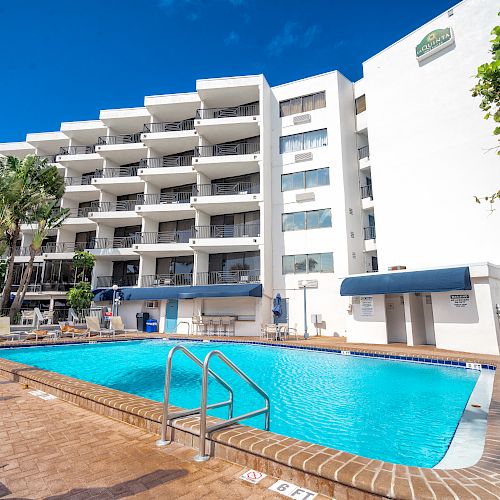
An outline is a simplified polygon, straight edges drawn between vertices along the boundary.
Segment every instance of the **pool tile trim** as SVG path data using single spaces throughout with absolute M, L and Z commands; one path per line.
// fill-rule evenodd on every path
M 322 493 L 340 498 L 365 500 L 382 497 L 389 498 L 414 499 L 437 498 L 441 499 L 472 498 L 500 498 L 500 379 L 495 377 L 494 387 L 483 456 L 476 465 L 464 469 L 452 470 L 428 469 L 404 466 L 366 458 L 238 424 L 229 428 L 215 432 L 207 442 L 207 449 L 215 456 L 272 474 Z M 32 388 L 41 389 L 62 399 L 107 416 L 158 434 L 162 416 L 162 405 L 157 402 L 62 375 L 0 358 L 0 376 L 15 380 Z M 173 434 L 173 440 L 195 448 L 198 444 L 198 418 L 191 416 L 176 420 L 169 429 Z M 472 355 L 463 359 L 451 356 L 443 361 L 468 362 L 479 362 L 488 369 L 497 367 L 489 361 L 481 363 L 481 355 Z M 396 358 L 437 359 L 442 360 L 443 356 L 405 356 L 396 350 L 391 355 Z M 389 355 L 368 349 L 359 352 L 363 355 L 372 354 Z M 336 352 L 341 350 L 321 348 L 312 349 Z M 272 343 L 280 347 L 290 347 L 290 344 Z M 298 346 L 309 350 L 314 346 Z M 448 363 L 449 366 L 463 366 L 459 364 Z M 262 342 L 254 342 L 260 345 L 270 345 Z M 210 418 L 210 422 L 217 422 L 216 418 Z

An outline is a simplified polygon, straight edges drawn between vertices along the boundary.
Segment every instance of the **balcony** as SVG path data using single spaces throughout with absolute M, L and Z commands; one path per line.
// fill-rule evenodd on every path
M 153 158 L 141 159 L 139 164 L 140 168 L 161 168 L 184 167 L 191 167 L 194 154 L 175 155 L 165 156 L 157 158 Z
M 69 213 L 68 218 L 86 218 L 93 209 L 93 207 L 85 207 L 81 208 L 72 208 L 68 209 Z
M 43 257 L 54 259 L 63 259 L 65 258 L 59 254 L 64 254 L 73 253 L 77 251 L 82 251 L 92 249 L 94 248 L 94 240 L 86 242 L 71 242 L 49 243 L 42 247 L 42 253 L 47 254 Z
M 70 166 L 72 170 L 80 170 L 82 173 L 102 167 L 103 159 L 100 155 L 95 152 L 95 144 L 83 145 L 65 146 L 61 147 L 59 153 L 56 157 L 57 162 L 64 166 Z
M 128 274 L 126 275 L 104 276 L 98 276 L 96 282 L 97 288 L 111 288 L 115 284 L 121 287 L 133 286 L 137 286 L 139 274 Z
M 94 176 L 95 175 L 88 175 L 88 176 L 66 177 L 64 179 L 64 184 L 66 187 L 71 186 L 87 186 L 91 185 L 91 182 Z
M 199 285 L 232 284 L 253 283 L 260 283 L 260 270 L 233 270 L 231 271 L 214 271 L 197 273 L 196 278 L 196 284 Z
M 192 167 L 194 153 L 193 149 L 177 155 L 168 155 L 152 158 L 145 158 L 140 160 L 139 169 L 138 173 L 141 179 L 151 182 L 160 188 L 192 183 L 196 183 L 196 173 Z
M 69 208 L 69 214 L 63 223 L 63 227 L 69 226 L 67 227 L 72 229 L 70 230 L 76 232 L 94 230 L 97 224 L 89 219 L 89 213 L 92 212 L 92 207 L 83 207 L 81 208 Z
M 189 244 L 189 240 L 191 236 L 191 230 L 185 231 L 146 232 L 138 234 L 137 239 L 133 248 L 137 253 L 149 253 L 163 257 L 167 256 L 192 255 L 193 252 Z
M 64 155 L 72 155 L 91 154 L 95 153 L 95 145 L 76 145 L 74 146 L 68 146 L 60 147 L 59 156 Z
M 99 221 L 111 227 L 118 227 L 122 226 L 140 224 L 140 216 L 134 211 L 138 200 L 129 200 L 97 202 L 93 203 L 89 215 L 90 219 Z
M 135 209 L 135 205 L 137 204 L 137 200 L 121 200 L 123 201 L 103 202 L 98 202 L 92 205 L 91 210 L 94 212 L 109 212 L 132 211 Z
M 99 137 L 96 147 L 96 152 L 116 163 L 123 163 L 137 161 L 143 156 L 144 156 L 145 146 L 141 141 L 141 132 L 129 134 L 123 134 L 112 136 L 103 136 Z
M 371 209 L 374 207 L 373 198 L 373 193 L 372 186 L 370 183 L 369 185 L 363 186 L 362 185 L 361 190 L 362 208 L 366 210 Z
M 225 143 L 210 145 L 196 147 L 193 164 L 198 171 L 206 175 L 210 178 L 223 177 L 230 171 L 233 176 L 246 174 L 257 171 L 259 167 L 258 162 L 260 159 L 260 142 L 254 142 L 240 141 L 242 142 Z
M 171 122 L 161 122 L 145 124 L 141 136 L 141 140 L 148 146 L 153 148 L 157 151 L 167 155 L 184 150 L 191 150 L 198 144 L 199 140 L 197 133 L 194 128 L 194 118 Z
M 45 155 L 37 157 L 42 160 L 48 160 L 46 161 L 50 164 L 57 163 L 56 160 L 57 155 Z
M 94 238 L 94 249 L 98 250 L 105 249 L 112 249 L 131 248 L 136 242 L 137 244 L 138 236 L 136 233 L 136 235 L 121 237 L 99 238 Z
M 359 147 L 358 152 L 359 168 L 361 169 L 365 169 L 370 167 L 370 157 L 369 146 L 364 146 L 360 148 Z
M 260 243 L 260 224 L 236 224 L 234 225 L 218 225 L 196 226 L 192 227 L 192 235 L 190 241 L 192 247 L 199 250 L 216 252 L 218 253 L 223 252 L 250 251 L 255 250 Z
M 136 206 L 136 213 L 153 220 L 160 221 L 180 220 L 195 217 L 195 209 L 190 205 L 190 201 L 192 194 L 191 190 L 190 192 L 168 193 L 146 194 L 138 195 Z
M 192 195 L 192 191 L 188 192 L 167 193 L 149 194 L 144 194 L 138 195 L 137 201 L 137 205 L 169 204 L 188 203 L 190 202 L 190 198 Z
M 376 238 L 376 233 L 375 226 L 367 226 L 369 227 L 364 227 L 364 231 L 363 229 L 364 235 L 364 240 L 375 240 Z
M 227 183 L 217 183 L 198 185 L 195 190 L 192 200 L 193 207 L 210 215 L 218 215 L 226 213 L 251 211 L 259 209 L 260 194 L 260 184 L 248 182 L 231 182 Z
M 195 127 L 198 133 L 211 142 L 230 141 L 240 139 L 244 137 L 259 135 L 259 102 L 227 107 L 206 108 L 197 110 Z
M 181 274 L 162 274 L 148 275 L 142 276 L 141 281 L 141 286 L 144 287 L 176 286 L 191 286 L 193 283 L 193 275 L 190 273 L 185 273 Z
M 139 165 L 124 165 L 120 167 L 115 167 L 96 170 L 94 177 L 92 181 L 92 185 L 104 191 L 118 196 L 133 192 L 144 191 L 144 182 L 138 175 Z

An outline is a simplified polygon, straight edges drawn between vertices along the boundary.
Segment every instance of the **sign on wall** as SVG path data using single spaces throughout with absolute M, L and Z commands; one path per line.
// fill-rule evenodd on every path
M 470 295 L 468 294 L 451 294 L 450 297 L 450 301 L 452 306 L 456 308 L 460 308 L 460 309 L 468 307 L 470 304 Z
M 365 297 L 360 297 L 360 315 L 363 317 L 373 317 L 374 315 L 374 300 L 372 296 L 369 296 Z
M 416 47 L 416 57 L 419 62 L 449 46 L 454 43 L 454 34 L 452 28 L 450 27 L 443 29 L 436 29 L 427 34 Z

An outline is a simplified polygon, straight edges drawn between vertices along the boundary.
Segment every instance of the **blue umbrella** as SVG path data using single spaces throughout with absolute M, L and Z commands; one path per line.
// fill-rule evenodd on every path
M 282 313 L 282 304 L 281 306 L 282 300 L 281 296 L 278 292 L 274 300 L 274 304 L 272 310 L 273 315 L 277 318 L 281 317 Z

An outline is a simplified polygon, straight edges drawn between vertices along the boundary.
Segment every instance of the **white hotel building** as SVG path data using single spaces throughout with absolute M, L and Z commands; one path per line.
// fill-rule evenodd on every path
M 495 307 L 500 301 L 500 268 L 486 262 L 500 264 L 500 216 L 473 202 L 473 196 L 490 194 L 498 188 L 500 162 L 494 152 L 493 124 L 485 121 L 470 93 L 477 66 L 490 59 L 490 31 L 497 22 L 497 7 L 492 0 L 465 0 L 362 64 L 364 79 L 353 83 L 336 71 L 270 88 L 263 75 L 197 80 L 196 92 L 145 97 L 144 107 L 102 110 L 98 120 L 62 123 L 60 131 L 28 134 L 24 143 L 0 143 L 0 155 L 47 155 L 65 178 L 67 187 L 62 203 L 72 214 L 47 243 L 38 263 L 27 299 L 43 307 L 64 306 L 65 293 L 72 284 L 71 259 L 75 249 L 86 249 L 97 257 L 92 281 L 101 305 L 110 304 L 110 287 L 116 283 L 121 291 L 120 313 L 129 328 L 134 326 L 136 312 L 146 312 L 159 321 L 160 331 L 187 333 L 194 317 L 231 316 L 237 335 L 256 335 L 262 323 L 272 322 L 272 301 L 278 292 L 286 300 L 289 326 L 304 331 L 303 284 L 307 279 L 307 323 L 311 334 L 318 328 L 323 335 L 347 335 L 347 340 L 380 343 L 396 341 L 475 351 L 498 353 L 499 325 Z M 464 269 L 464 285 L 432 283 L 432 274 L 412 275 L 408 271 L 437 268 Z M 18 273 L 25 261 L 34 228 L 24 227 L 16 261 Z M 355 275 L 354 288 L 339 293 L 344 278 Z M 424 286 L 412 289 L 412 278 L 423 276 Z M 403 289 L 392 282 L 407 274 Z M 407 271 L 387 273 L 392 266 L 403 266 Z

